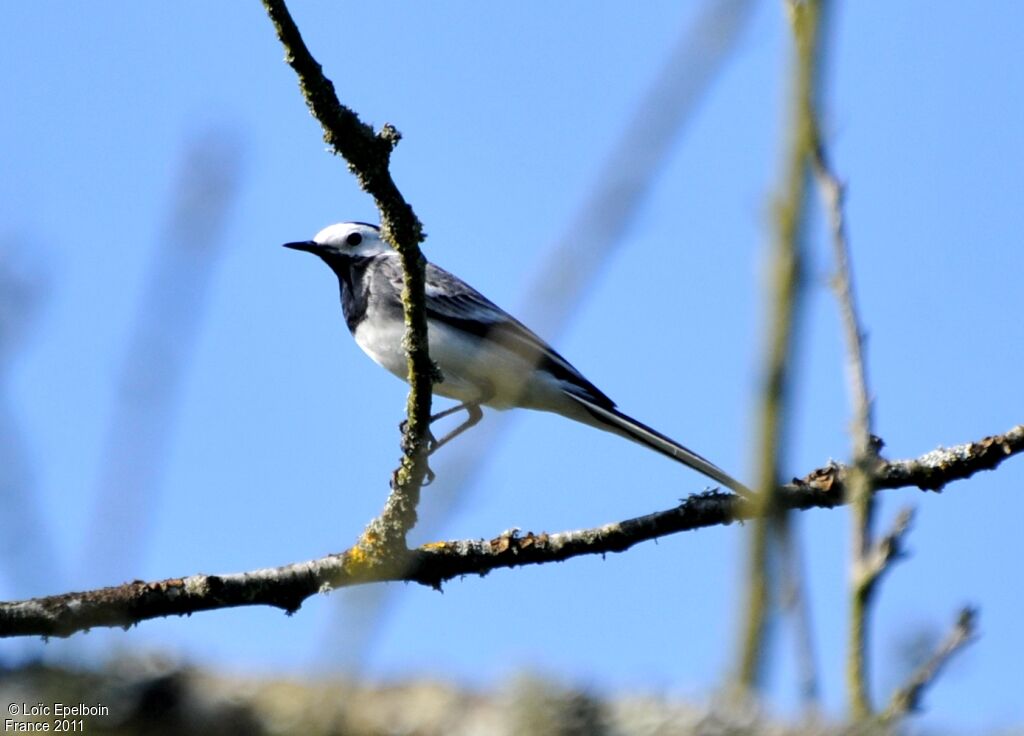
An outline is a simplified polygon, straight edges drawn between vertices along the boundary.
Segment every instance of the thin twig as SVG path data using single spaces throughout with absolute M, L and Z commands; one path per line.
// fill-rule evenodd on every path
M 906 507 L 901 510 L 895 519 L 889 532 L 873 545 L 868 554 L 861 562 L 859 573 L 860 577 L 859 582 L 867 591 L 870 596 L 881 577 L 891 568 L 892 564 L 904 556 L 904 540 L 910 529 L 914 513 L 912 508 Z M 851 484 L 857 480 L 858 470 L 855 466 L 851 468 Z M 850 498 L 855 499 L 854 495 L 850 492 Z
M 94 627 L 128 627 L 148 619 L 246 605 L 271 605 L 294 613 L 308 596 L 342 586 L 398 580 L 438 587 L 444 582 L 468 574 L 484 575 L 499 568 L 556 562 L 583 555 L 625 551 L 634 545 L 667 535 L 754 518 L 762 511 L 751 502 L 733 495 L 710 493 L 691 496 L 677 507 L 598 528 L 554 534 L 506 533 L 490 541 L 466 540 L 429 544 L 399 556 L 400 565 L 381 560 L 359 544 L 342 553 L 315 560 L 280 567 L 226 575 L 197 575 L 154 582 L 133 582 L 121 586 L 0 604 L 0 637 L 25 636 L 65 636 Z M 879 462 L 876 490 L 912 486 L 932 489 L 995 467 L 1014 454 L 1024 453 L 1024 424 L 1005 433 L 948 449 L 939 449 L 914 460 Z M 780 509 L 832 508 L 847 503 L 846 485 L 852 469 L 833 463 L 779 489 L 775 502 Z
M 416 523 L 420 491 L 428 471 L 429 422 L 433 382 L 439 376 L 428 354 L 424 289 L 425 283 L 425 262 L 418 245 L 424 238 L 421 223 L 394 183 L 389 170 L 390 157 L 401 136 L 393 126 L 386 124 L 377 134 L 353 111 L 339 102 L 332 83 L 307 48 L 283 0 L 263 0 L 263 4 L 285 49 L 287 62 L 297 74 L 301 91 L 312 114 L 322 125 L 325 141 L 335 153 L 343 157 L 362 188 L 372 196 L 380 213 L 383 234 L 400 255 L 405 275 L 402 298 L 406 331 L 404 341 L 407 352 L 410 390 L 402 439 L 403 457 L 392 478 L 392 491 L 381 514 L 369 524 L 360 541 L 366 551 L 376 553 L 404 550 L 407 533 Z
M 871 602 L 877 576 L 871 574 L 869 560 L 873 555 L 873 526 L 875 507 L 872 490 L 874 462 L 872 403 L 869 392 L 864 347 L 864 334 L 855 297 L 844 207 L 845 189 L 830 165 L 819 122 L 815 118 L 813 156 L 814 170 L 830 224 L 836 269 L 833 282 L 844 331 L 847 353 L 847 370 L 853 419 L 851 425 L 854 470 L 850 484 L 852 503 L 852 544 L 851 605 L 847 671 L 849 705 L 852 715 L 859 720 L 870 716 L 873 710 L 868 680 L 869 622 Z
M 769 547 L 773 525 L 771 519 L 777 512 L 774 497 L 778 485 L 780 459 L 788 422 L 789 369 L 800 310 L 803 279 L 803 245 L 809 166 L 813 143 L 813 106 L 817 91 L 818 79 L 821 0 L 789 3 L 790 18 L 796 47 L 790 117 L 790 137 L 780 197 L 775 209 L 776 230 L 769 263 L 769 322 L 764 363 L 765 371 L 758 415 L 757 465 L 759 469 L 755 477 L 763 513 L 754 525 L 748 563 L 746 616 L 743 624 L 739 664 L 735 682 L 741 691 L 753 690 L 760 681 L 771 578 Z
M 953 628 L 931 657 L 914 672 L 904 686 L 897 690 L 880 719 L 884 724 L 888 724 L 918 710 L 923 693 L 936 679 L 941 670 L 947 665 L 951 658 L 965 646 L 974 640 L 976 634 L 977 610 L 966 606 L 960 612 Z

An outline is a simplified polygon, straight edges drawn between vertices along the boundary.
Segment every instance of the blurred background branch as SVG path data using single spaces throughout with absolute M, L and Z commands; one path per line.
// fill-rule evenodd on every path
M 882 723 L 894 723 L 919 709 L 924 692 L 933 684 L 940 673 L 954 656 L 976 638 L 977 610 L 968 607 L 961 610 L 954 625 L 948 635 L 931 656 L 917 668 L 906 683 L 895 692 L 880 719 Z
M 6 579 L 4 588 L 19 596 L 32 596 L 64 587 L 64 571 L 59 563 L 37 489 L 29 444 L 17 418 L 11 395 L 10 369 L 28 341 L 33 337 L 40 311 L 48 297 L 50 285 L 41 250 L 30 246 L 27 239 L 8 234 L 0 243 L 0 508 L 7 510 L 0 517 L 0 566 Z
M 766 630 L 777 578 L 771 547 L 772 536 L 789 532 L 775 499 L 788 438 L 792 365 L 801 310 L 804 275 L 806 211 L 811 156 L 813 151 L 814 109 L 819 93 L 823 39 L 826 34 L 827 0 L 793 1 L 787 3 L 795 50 L 792 69 L 788 122 L 784 130 L 788 138 L 779 193 L 773 210 L 775 230 L 767 263 L 767 326 L 764 349 L 762 384 L 757 417 L 755 488 L 759 495 L 760 511 L 751 531 L 746 581 L 747 591 L 735 679 L 741 693 L 749 693 L 760 686 L 766 649 Z
M 237 131 L 212 127 L 186 140 L 167 217 L 122 358 L 118 385 L 102 452 L 89 537 L 77 579 L 91 584 L 139 576 L 144 566 L 159 497 L 160 484 L 181 400 L 181 392 L 202 328 L 214 276 L 222 256 L 228 217 L 240 186 L 243 153 Z

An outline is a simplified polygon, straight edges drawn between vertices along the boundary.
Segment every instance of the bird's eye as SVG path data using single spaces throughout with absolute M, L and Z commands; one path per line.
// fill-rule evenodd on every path
M 358 246 L 363 240 L 363 236 L 359 233 L 352 233 L 346 237 L 346 243 L 351 246 Z

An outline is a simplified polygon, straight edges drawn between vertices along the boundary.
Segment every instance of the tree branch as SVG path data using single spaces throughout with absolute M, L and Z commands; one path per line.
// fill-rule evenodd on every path
M 492 540 L 462 540 L 429 544 L 400 555 L 399 564 L 381 559 L 358 544 L 344 552 L 309 561 L 243 573 L 220 575 L 196 575 L 153 582 L 134 581 L 120 586 L 0 604 L 0 637 L 27 636 L 65 636 L 95 627 L 129 627 L 147 619 L 246 605 L 269 605 L 294 613 L 308 596 L 336 588 L 375 582 L 402 580 L 439 588 L 443 582 L 469 574 L 484 575 L 495 569 L 556 562 L 583 555 L 625 551 L 636 544 L 667 535 L 754 518 L 760 511 L 753 503 L 736 496 L 713 492 L 691 496 L 674 508 L 591 529 L 550 534 L 507 532 Z M 1024 425 L 1018 425 L 1005 433 L 947 449 L 939 449 L 915 459 L 899 461 L 879 461 L 876 490 L 913 486 L 934 490 L 983 470 L 992 470 L 1010 456 L 1024 452 Z M 783 509 L 830 508 L 845 504 L 851 467 L 832 463 L 778 489 L 775 502 Z
M 363 190 L 372 196 L 380 213 L 383 234 L 400 255 L 405 275 L 402 297 L 406 330 L 404 342 L 407 352 L 410 390 L 402 439 L 403 457 L 391 480 L 392 491 L 381 514 L 368 525 L 359 542 L 367 553 L 384 554 L 405 550 L 406 535 L 415 524 L 420 491 L 428 470 L 427 460 L 432 389 L 438 371 L 429 358 L 424 290 L 425 282 L 425 262 L 418 245 L 424 238 L 421 223 L 394 183 L 389 170 L 390 156 L 402 136 L 388 123 L 377 134 L 353 111 L 339 102 L 332 82 L 324 76 L 321 66 L 310 53 L 283 0 L 261 0 L 286 52 L 285 60 L 297 74 L 301 91 L 312 114 L 322 125 L 325 141 L 336 154 L 344 158 Z

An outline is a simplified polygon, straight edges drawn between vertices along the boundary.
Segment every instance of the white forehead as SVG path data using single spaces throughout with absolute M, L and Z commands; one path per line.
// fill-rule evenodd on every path
M 379 239 L 380 235 L 377 228 L 366 223 L 344 222 L 335 224 L 325 227 L 314 236 L 313 241 L 321 245 L 331 245 L 340 246 L 345 244 L 347 237 L 353 233 L 360 233 L 364 239 Z

